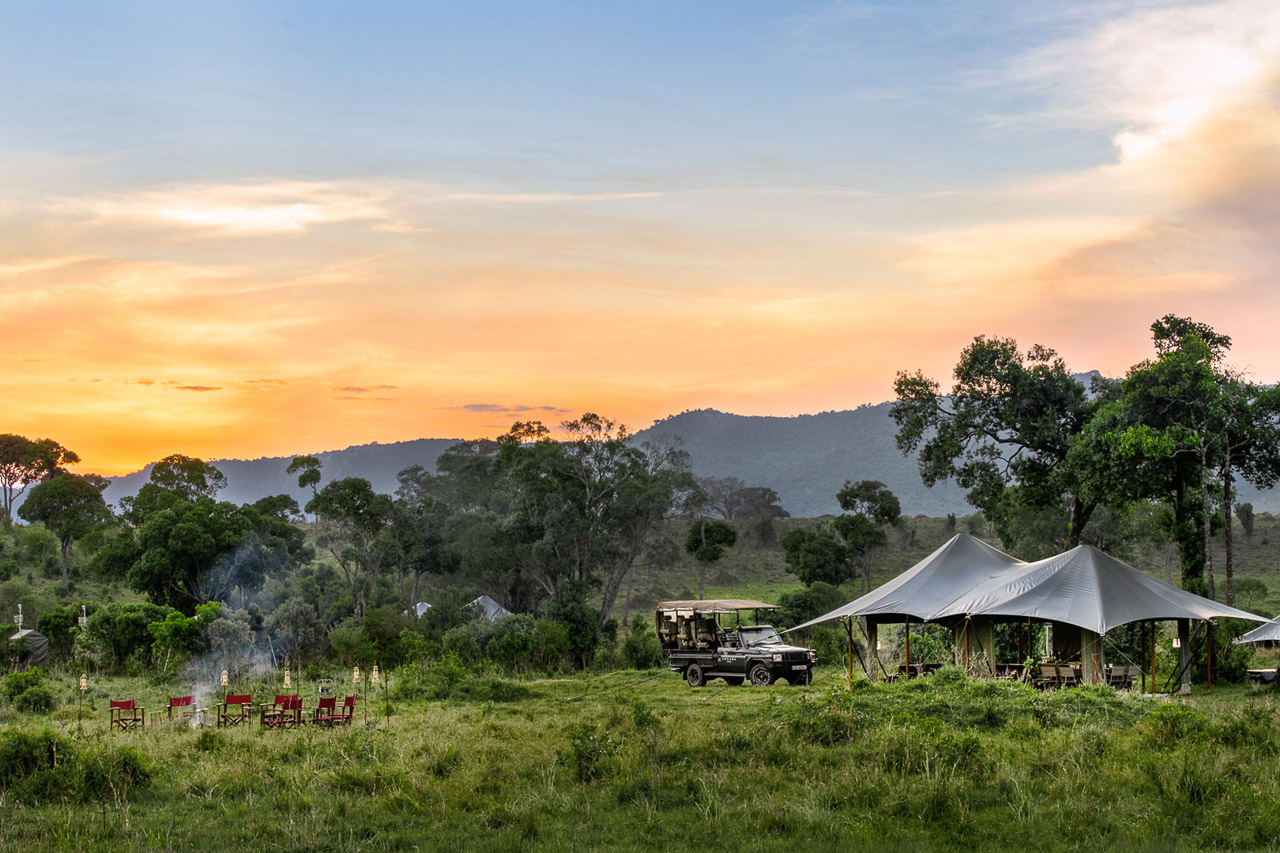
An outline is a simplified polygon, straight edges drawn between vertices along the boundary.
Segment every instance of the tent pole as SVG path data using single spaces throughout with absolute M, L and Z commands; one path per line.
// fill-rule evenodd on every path
M 1207 675 L 1206 692 L 1211 692 L 1212 682 L 1212 672 L 1214 649 L 1216 639 L 1215 634 L 1216 634 L 1215 627 L 1212 622 L 1207 622 L 1206 627 L 1207 657 Z
M 1151 633 L 1151 692 L 1153 696 L 1155 695 L 1156 677 L 1156 645 L 1155 622 L 1153 619 Z
M 907 678 L 911 679 L 911 657 L 910 640 L 909 617 L 904 617 L 905 647 L 905 661 Z
M 852 690 L 853 672 L 853 654 L 854 648 L 853 644 L 852 621 L 852 616 L 845 620 L 848 642 L 848 675 L 849 689 Z

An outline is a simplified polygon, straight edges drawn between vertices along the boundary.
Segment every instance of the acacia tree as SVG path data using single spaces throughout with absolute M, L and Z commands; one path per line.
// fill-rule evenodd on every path
M 0 438 L 0 500 L 3 504 L 6 522 L 12 520 L 14 501 L 29 485 L 40 482 L 58 473 L 66 466 L 80 462 L 79 456 L 51 439 L 33 440 L 11 434 L 2 434 Z
M 31 522 L 39 521 L 59 538 L 61 546 L 61 577 L 64 595 L 69 592 L 69 568 L 71 549 L 74 541 L 88 534 L 96 526 L 109 520 L 112 516 L 99 488 L 84 478 L 71 474 L 59 474 L 35 486 L 19 510 L 20 517 Z
M 723 520 L 696 519 L 691 526 L 686 537 L 685 546 L 686 552 L 694 556 L 699 565 L 698 599 L 704 598 L 705 580 L 707 568 L 721 559 L 727 550 L 736 543 L 737 535 L 733 527 Z

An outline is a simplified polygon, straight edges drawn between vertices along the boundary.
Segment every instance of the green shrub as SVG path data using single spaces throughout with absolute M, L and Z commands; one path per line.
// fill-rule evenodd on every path
M 12 673 L 5 677 L 0 693 L 5 701 L 12 702 L 31 688 L 45 685 L 46 677 L 44 671 L 38 667 L 33 667 L 24 672 Z
M 1172 704 L 1164 704 L 1145 717 L 1141 724 L 1140 733 L 1143 741 L 1150 746 L 1170 748 L 1205 739 L 1209 728 L 1209 721 L 1203 714 L 1188 707 Z
M 57 700 L 54 692 L 46 686 L 38 685 L 29 688 L 18 696 L 14 703 L 16 709 L 22 713 L 43 714 L 51 713 L 57 707 Z
M 132 747 L 79 749 L 66 738 L 47 729 L 36 733 L 13 730 L 0 732 L 0 788 L 6 791 L 11 799 L 18 802 L 66 801 L 81 802 L 103 799 L 122 800 L 130 789 L 150 785 L 152 772 L 140 754 Z

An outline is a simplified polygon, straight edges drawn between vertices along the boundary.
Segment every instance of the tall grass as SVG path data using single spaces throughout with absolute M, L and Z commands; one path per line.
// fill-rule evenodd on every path
M 678 849 L 777 850 L 840 848 L 883 850 L 974 849 L 1256 849 L 1280 845 L 1280 735 L 1274 694 L 1240 687 L 1172 705 L 1098 687 L 1043 693 L 1019 684 L 974 681 L 946 669 L 934 677 L 887 686 L 858 682 L 850 692 L 833 671 L 807 689 L 714 686 L 692 691 L 673 673 L 642 671 L 511 682 L 488 675 L 489 688 L 451 691 L 444 699 L 391 694 L 392 716 L 385 717 L 381 698 L 350 729 L 266 731 L 258 727 L 225 730 L 153 727 L 135 733 L 107 732 L 105 702 L 95 701 L 92 715 L 77 722 L 73 706 L 43 717 L 0 708 L 1 737 L 61 738 L 81 760 L 75 785 L 34 795 L 17 774 L 0 781 L 0 848 L 114 850 Z M 98 684 L 101 694 L 164 692 L 135 680 Z M 110 763 L 135 759 L 143 774 L 120 785 L 128 770 Z

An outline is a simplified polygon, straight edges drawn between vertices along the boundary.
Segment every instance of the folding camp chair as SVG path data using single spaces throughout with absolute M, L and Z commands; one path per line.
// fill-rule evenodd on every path
M 226 696 L 225 701 L 216 705 L 217 727 L 229 727 L 236 726 L 243 722 L 251 719 L 253 707 L 251 694 L 232 694 Z
M 262 704 L 260 711 L 260 720 L 263 726 L 273 729 L 295 727 L 301 723 L 302 713 L 302 703 L 300 695 L 275 695 L 275 702 Z
M 135 700 L 110 700 L 109 705 L 110 718 L 109 727 L 124 730 L 131 730 L 145 727 L 145 708 L 136 706 Z
M 337 710 L 333 718 L 332 725 L 349 725 L 353 719 L 355 703 L 358 697 L 353 694 L 345 697 L 341 708 Z
M 169 697 L 166 711 L 167 719 L 171 724 L 175 718 L 175 708 L 177 718 L 179 722 L 191 720 L 196 711 L 194 704 L 194 697 L 190 695 L 183 697 Z
M 310 722 L 315 725 L 331 727 L 335 724 L 336 718 L 336 696 L 319 697 L 317 706 L 312 713 Z
M 1057 675 L 1060 686 L 1067 687 L 1073 687 L 1077 685 L 1079 681 L 1074 667 L 1068 666 L 1057 666 Z

